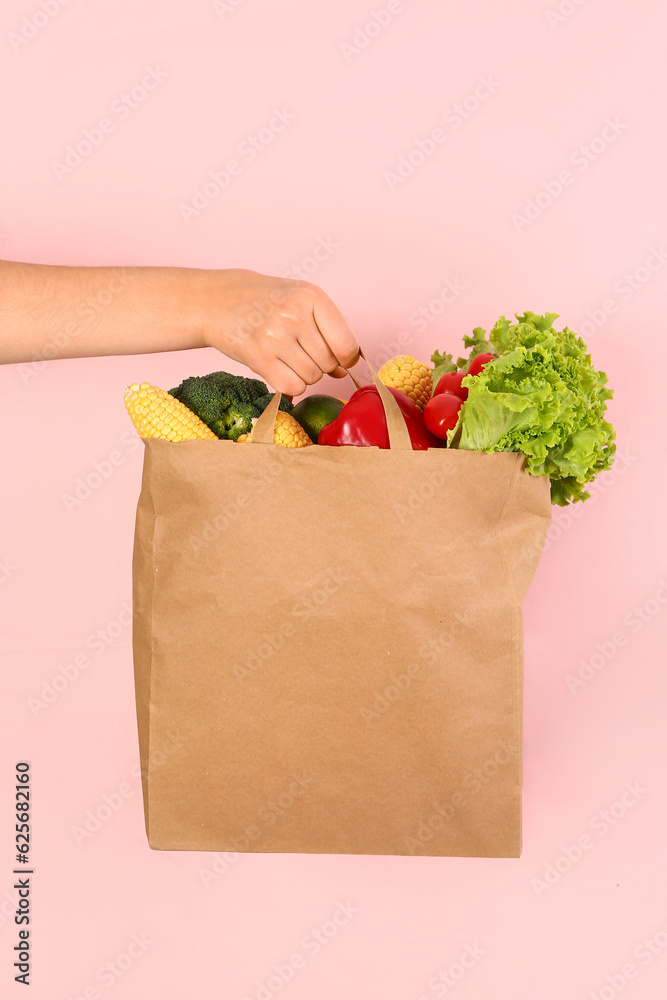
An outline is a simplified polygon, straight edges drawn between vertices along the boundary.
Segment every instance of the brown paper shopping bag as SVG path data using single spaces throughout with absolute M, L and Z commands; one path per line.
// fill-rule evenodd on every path
M 181 850 L 519 857 L 521 848 L 523 631 L 521 605 L 539 559 L 551 516 L 549 479 L 528 474 L 521 454 L 432 449 L 413 452 L 397 402 L 373 374 L 386 410 L 391 449 L 317 446 L 290 449 L 270 444 L 280 394 L 276 394 L 254 427 L 253 442 L 145 440 L 145 461 L 137 515 L 133 569 L 135 684 L 146 828 L 152 849 Z

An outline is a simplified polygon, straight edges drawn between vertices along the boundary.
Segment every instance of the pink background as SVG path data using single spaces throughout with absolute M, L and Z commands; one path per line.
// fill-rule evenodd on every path
M 403 330 L 404 349 L 426 360 L 435 348 L 457 351 L 463 334 L 525 308 L 555 311 L 584 337 L 617 394 L 610 407 L 621 459 L 575 515 L 556 507 L 549 542 L 526 602 L 524 850 L 521 860 L 240 855 L 205 888 L 200 872 L 217 861 L 212 854 L 150 852 L 141 809 L 129 625 L 114 625 L 130 597 L 131 546 L 143 456 L 121 402 L 125 384 L 144 379 L 169 388 L 186 376 L 232 365 L 213 351 L 49 362 L 36 370 L 9 365 L 0 372 L 4 471 L 1 591 L 3 670 L 0 789 L 0 993 L 23 996 L 13 979 L 13 766 L 18 758 L 32 761 L 34 799 L 33 998 L 115 997 L 284 998 L 468 998 L 662 997 L 667 981 L 667 904 L 665 860 L 665 676 L 664 407 L 663 403 L 665 273 L 664 7 L 658 1 L 561 3 L 517 1 L 472 3 L 406 2 L 364 47 L 346 49 L 384 1 L 342 0 L 335 4 L 236 0 L 233 4 L 108 1 L 68 3 L 10 0 L 0 14 L 3 42 L 0 252 L 7 259 L 52 263 L 246 267 L 279 275 L 308 258 L 320 239 L 338 244 L 308 275 L 336 300 L 372 359 L 380 360 Z M 186 225 L 178 210 L 274 113 L 284 107 L 296 118 L 195 218 Z M 115 127 L 78 167 L 59 180 L 52 165 L 107 116 Z M 29 701 L 83 650 L 92 660 L 47 708 L 34 714 Z M 386 175 L 438 126 L 447 138 L 392 191 Z M 316 955 L 302 940 L 348 901 L 358 911 Z M 156 65 L 168 76 L 125 118 L 110 109 Z M 68 511 L 64 499 L 116 450 L 122 459 L 82 503 Z M 124 786 L 122 805 L 80 844 L 74 830 Z M 287 983 L 269 978 L 298 951 L 306 961 Z M 110 629 L 116 636 L 98 654 L 85 645 L 93 632 Z M 593 656 L 592 678 L 571 691 L 567 681 Z M 430 307 L 448 281 L 460 290 L 446 306 Z M 424 306 L 432 319 L 419 331 L 409 317 Z M 125 959 L 134 934 L 152 942 Z M 541 191 L 532 222 L 516 221 Z M 315 391 L 349 386 L 326 379 Z

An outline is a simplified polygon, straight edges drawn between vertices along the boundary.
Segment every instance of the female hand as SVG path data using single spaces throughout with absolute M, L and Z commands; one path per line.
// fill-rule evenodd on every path
M 298 396 L 325 374 L 343 378 L 347 373 L 342 369 L 354 365 L 359 357 L 359 344 L 346 321 L 334 303 L 320 287 L 310 282 L 270 276 L 249 270 L 234 269 L 210 273 L 212 277 L 209 296 L 204 299 L 203 335 L 205 343 L 248 367 L 275 389 L 287 395 Z

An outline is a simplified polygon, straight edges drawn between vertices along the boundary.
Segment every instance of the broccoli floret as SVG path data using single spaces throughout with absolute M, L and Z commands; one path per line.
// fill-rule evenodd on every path
M 237 440 L 240 435 L 251 431 L 253 419 L 259 416 L 272 397 L 265 383 L 258 379 L 247 378 L 222 371 L 203 376 L 188 377 L 170 393 L 190 409 L 220 438 Z M 280 408 L 290 413 L 293 404 L 282 397 Z
M 268 392 L 257 397 L 254 401 L 254 405 L 258 411 L 257 416 L 264 410 L 273 397 L 273 393 Z M 279 409 L 288 412 L 292 411 L 294 404 L 283 396 L 281 396 L 281 400 L 279 405 Z

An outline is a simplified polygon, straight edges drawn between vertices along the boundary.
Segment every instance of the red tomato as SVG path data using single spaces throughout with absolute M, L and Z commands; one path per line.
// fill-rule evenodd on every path
M 440 439 L 445 439 L 448 431 L 452 429 L 457 423 L 459 411 L 463 401 L 459 396 L 447 392 L 443 392 L 432 397 L 426 404 L 423 414 L 425 427 L 433 434 Z
M 489 353 L 484 353 L 476 356 L 471 362 L 466 374 L 475 375 L 479 374 L 484 366 L 488 363 L 496 359 L 496 355 Z
M 436 385 L 433 396 L 444 393 L 450 393 L 458 396 L 463 400 L 467 399 L 469 390 L 461 385 L 461 380 L 469 373 L 465 372 L 449 372 L 440 377 Z

